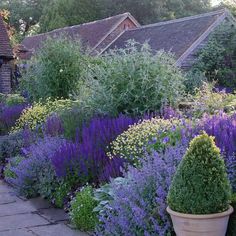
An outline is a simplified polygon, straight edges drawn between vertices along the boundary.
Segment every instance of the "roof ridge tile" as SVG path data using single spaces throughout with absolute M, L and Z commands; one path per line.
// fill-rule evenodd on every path
M 227 12 L 228 10 L 224 8 L 219 10 L 209 12 L 196 15 L 184 17 L 176 19 L 165 21 L 160 22 L 146 25 L 139 27 L 135 29 L 130 29 L 126 31 L 133 31 L 147 28 L 160 26 L 165 25 L 181 22 L 191 20 L 198 19 L 204 17 L 212 16 L 217 15 L 221 15 Z
M 132 14 L 128 13 L 130 12 L 126 12 L 124 13 L 108 17 L 101 19 L 95 20 L 90 22 L 86 22 L 81 24 L 69 26 L 64 26 L 66 27 L 59 28 L 46 32 L 34 35 L 28 36 L 25 38 L 32 38 L 34 37 L 47 35 L 59 32 L 63 30 L 67 30 L 80 27 L 83 26 L 94 24 L 98 23 L 99 22 L 107 21 L 113 19 L 117 17 L 117 18 L 120 17 L 126 17 Z

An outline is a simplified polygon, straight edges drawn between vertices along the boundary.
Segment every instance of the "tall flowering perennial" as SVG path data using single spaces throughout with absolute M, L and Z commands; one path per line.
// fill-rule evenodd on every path
M 131 166 L 124 177 L 126 181 L 123 181 L 123 184 L 117 184 L 117 181 L 113 181 L 109 184 L 112 191 L 112 196 L 113 200 L 109 199 L 108 203 L 101 212 L 99 218 L 101 224 L 97 227 L 96 234 L 100 236 L 117 235 L 123 236 L 130 235 L 141 235 L 139 236 L 154 235 L 165 236 L 170 235 L 172 231 L 171 222 L 167 213 L 166 212 L 167 203 L 166 201 L 168 190 L 177 167 L 183 156 L 186 150 L 186 143 L 168 148 L 164 154 L 159 154 L 155 152 L 147 156 L 146 160 L 142 160 L 142 166 L 139 170 Z
M 221 112 L 220 114 L 212 116 L 206 115 L 205 115 L 199 123 L 198 127 L 196 128 L 199 130 L 204 130 L 207 134 L 215 137 L 215 141 L 217 146 L 219 147 L 224 158 L 227 169 L 228 175 L 229 178 L 234 192 L 235 190 L 236 192 L 236 155 L 235 157 L 236 149 L 236 113 L 232 115 L 224 114 L 226 113 Z
M 228 115 L 224 113 L 220 113 L 219 115 L 210 116 L 206 115 L 202 120 L 199 125 L 199 129 L 200 129 L 204 130 L 207 134 L 215 137 L 215 141 L 217 146 L 221 149 L 222 154 L 226 155 L 227 156 L 231 155 L 236 152 L 236 113 L 232 115 Z
M 97 183 L 101 172 L 105 171 L 106 175 L 100 178 L 107 179 L 109 175 L 115 177 L 120 174 L 119 166 L 122 166 L 123 162 L 121 162 L 118 158 L 117 161 L 110 160 L 106 154 L 109 150 L 109 146 L 110 142 L 116 138 L 120 134 L 124 131 L 128 129 L 129 125 L 133 124 L 135 122 L 133 119 L 123 115 L 118 116 L 120 117 L 114 118 L 109 118 L 105 117 L 101 118 L 96 118 L 92 119 L 89 125 L 83 127 L 82 132 L 81 138 L 81 142 L 77 141 L 76 143 L 68 142 L 61 146 L 52 158 L 52 162 L 55 168 L 58 177 L 63 178 L 67 176 L 74 175 L 78 176 L 79 180 L 83 183 L 88 182 L 86 181 Z
M 153 118 L 149 119 L 146 119 L 135 124 L 130 126 L 129 129 L 124 132 L 115 139 L 111 144 L 111 152 L 108 153 L 109 157 L 118 156 L 118 157 L 126 159 L 132 163 L 137 164 L 139 159 L 143 157 L 147 149 L 152 146 L 158 151 L 162 150 L 169 145 L 173 145 L 181 139 L 181 135 L 183 126 L 188 126 L 187 122 L 175 119 L 166 120 L 158 118 Z
M 62 122 L 59 116 L 55 113 L 48 117 L 46 121 L 43 125 L 43 132 L 45 135 L 52 136 L 59 136 L 63 134 L 64 132 L 64 130 Z

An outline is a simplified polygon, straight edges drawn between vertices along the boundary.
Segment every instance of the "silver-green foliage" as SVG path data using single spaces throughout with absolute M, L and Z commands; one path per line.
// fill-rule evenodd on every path
M 94 107 L 98 111 L 104 113 L 116 114 L 123 112 L 134 114 L 142 114 L 149 111 L 158 111 L 164 102 L 174 106 L 183 98 L 185 86 L 184 85 L 185 78 L 179 69 L 174 65 L 175 61 L 172 55 L 163 51 L 157 52 L 154 56 L 148 44 L 141 45 L 130 41 L 124 49 L 118 49 L 110 51 L 110 53 L 100 58 L 100 62 L 95 64 L 87 70 L 87 76 L 86 87 L 91 89 L 91 93 L 87 98 L 91 106 Z

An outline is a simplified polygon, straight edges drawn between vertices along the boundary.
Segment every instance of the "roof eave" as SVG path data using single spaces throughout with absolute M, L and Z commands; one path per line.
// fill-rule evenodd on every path
M 140 27 L 141 26 L 135 18 L 129 13 L 125 13 L 123 17 L 117 22 L 105 36 L 91 49 L 91 52 L 96 52 L 96 48 L 112 33 L 124 20 L 128 18 L 134 23 L 136 27 Z M 102 53 L 97 53 L 97 55 L 99 55 Z M 115 41 L 118 37 L 114 40 L 112 41 Z M 120 38 L 120 35 L 119 36 Z

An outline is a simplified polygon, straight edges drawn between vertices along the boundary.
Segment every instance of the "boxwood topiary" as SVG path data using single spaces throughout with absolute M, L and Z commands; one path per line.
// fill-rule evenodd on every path
M 227 177 L 224 161 L 220 154 L 220 150 L 216 146 L 214 142 L 214 138 L 209 136 L 205 132 L 191 140 L 190 146 L 182 160 L 173 179 L 168 196 L 168 201 L 169 207 L 173 210 L 181 213 L 194 214 L 211 214 L 226 211 L 229 207 L 231 196 L 231 187 Z

